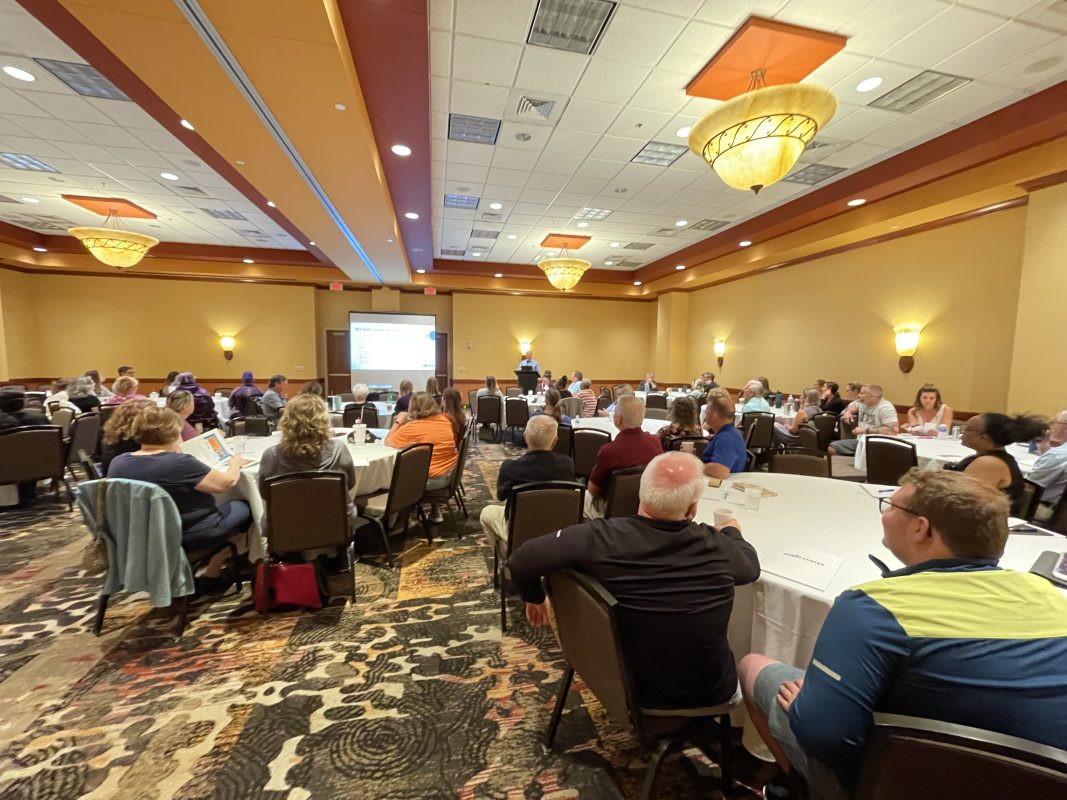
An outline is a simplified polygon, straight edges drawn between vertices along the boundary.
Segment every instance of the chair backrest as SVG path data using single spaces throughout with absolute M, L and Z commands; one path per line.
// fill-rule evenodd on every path
M 529 406 L 526 399 L 522 397 L 515 397 L 509 396 L 506 400 L 506 411 L 505 415 L 508 427 L 524 427 L 528 423 L 530 415 L 529 410 Z
M 573 429 L 571 425 L 559 424 L 557 430 L 557 440 L 554 448 L 554 452 L 559 453 L 568 457 L 572 457 L 572 441 Z
M 872 732 L 866 748 L 855 796 L 856 800 L 899 800 L 903 798 L 1015 797 L 1055 798 L 1067 796 L 1067 752 L 1016 737 L 934 720 L 875 713 Z
M 52 425 L 18 427 L 0 431 L 0 484 L 59 477 L 63 474 L 66 463 L 66 451 L 60 427 Z
M 614 470 L 610 476 L 610 480 L 607 492 L 604 518 L 636 515 L 639 505 L 639 492 L 641 477 L 645 469 L 645 465 Z
M 589 477 L 595 465 L 597 454 L 602 446 L 611 441 L 611 435 L 605 431 L 597 429 L 580 428 L 572 432 L 572 450 L 575 468 L 575 474 L 580 477 Z
M 457 447 L 457 464 L 453 471 L 450 487 L 450 494 L 455 494 L 462 482 L 469 446 L 469 441 L 466 436 L 462 436 Z
M 561 399 L 559 406 L 561 412 L 572 418 L 579 418 L 582 411 L 582 403 L 580 399 L 570 396 Z
M 699 457 L 705 449 L 709 440 L 700 436 L 679 436 L 668 439 L 666 443 L 668 451 L 679 451 L 691 453 Z
M 345 474 L 338 471 L 307 471 L 285 474 L 268 479 L 265 483 L 265 505 L 267 517 L 267 546 L 270 553 L 281 554 L 315 548 L 347 545 L 349 537 L 348 496 Z M 308 509 L 314 509 L 314 515 L 308 515 Z
M 596 406 L 596 411 L 606 410 L 613 402 L 611 396 L 607 394 L 602 394 L 598 396 Z
M 756 454 L 750 450 L 746 450 L 746 466 L 745 471 L 750 472 L 754 471 L 757 458 Z
M 480 424 L 502 423 L 502 405 L 500 397 L 496 395 L 484 395 L 477 398 L 477 419 Z
M 826 447 L 820 447 L 820 438 L 819 433 L 814 427 L 810 427 L 806 425 L 801 425 L 797 431 L 797 439 L 799 446 L 808 449 L 825 451 Z
M 339 396 L 342 402 L 349 403 L 355 402 L 354 395 L 350 392 L 343 392 L 339 394 Z
M 838 417 L 832 413 L 823 412 L 817 414 L 812 417 L 812 422 L 817 432 L 818 438 L 818 449 L 826 450 L 837 437 L 838 423 Z
M 868 435 L 866 439 L 867 483 L 886 485 L 897 485 L 900 479 L 907 471 L 918 464 L 915 444 L 894 437 L 878 435 Z
M 472 389 L 467 391 L 468 401 L 468 408 L 472 415 L 477 407 L 476 396 L 477 389 Z
M 751 450 L 760 450 L 772 447 L 774 442 L 774 425 L 775 417 L 773 413 L 763 412 L 746 412 L 742 414 L 741 428 L 744 435 L 747 448 Z
M 383 402 L 395 403 L 399 397 L 398 392 L 390 390 L 388 391 L 384 391 L 377 393 L 377 397 L 368 396 L 368 400 L 377 400 Z
M 514 397 L 518 397 L 522 395 L 522 391 L 520 387 L 514 386 L 508 386 L 505 391 L 505 396 L 509 398 Z
M 264 416 L 263 405 L 261 396 L 255 396 L 246 400 L 246 411 L 249 405 L 251 405 L 252 414 L 259 416 Z
M 508 553 L 530 540 L 582 522 L 585 489 L 581 484 L 564 481 L 547 481 L 521 484 L 515 487 L 509 495 L 505 509 L 505 515 L 508 521 Z
M 420 443 L 411 445 L 398 451 L 396 455 L 384 519 L 387 527 L 393 513 L 408 509 L 421 499 L 425 491 L 425 486 L 428 476 L 433 447 L 431 443 Z
M 814 449 L 796 447 L 783 449 L 772 453 L 770 461 L 770 472 L 831 478 L 831 459 L 828 453 Z
M 354 405 L 346 406 L 343 413 L 343 423 L 344 427 L 350 427 L 358 422 L 361 422 L 371 428 L 380 428 L 379 415 L 376 407 L 370 404 L 360 406 Z
M 102 405 L 97 412 L 100 417 L 101 428 L 106 424 L 111 417 L 118 409 L 120 405 Z
M 94 411 L 76 416 L 73 421 L 70 428 L 70 440 L 68 448 L 68 463 L 77 463 L 78 458 L 77 454 L 79 450 L 83 450 L 87 453 L 91 454 L 96 452 L 101 428 L 100 415 Z
M 60 427 L 63 437 L 67 436 L 70 427 L 76 412 L 71 408 L 60 407 L 51 412 L 51 424 Z
M 87 475 L 90 480 L 97 480 L 103 477 L 100 473 L 90 454 L 86 453 L 83 449 L 76 452 L 78 462 L 86 472 Z
M 245 435 L 266 437 L 271 435 L 270 423 L 266 417 L 261 415 L 251 415 L 243 418 Z
M 639 717 L 634 699 L 633 680 L 625 664 L 616 614 L 617 600 L 597 581 L 588 575 L 570 570 L 565 570 L 545 577 L 554 610 L 560 648 L 568 664 L 581 675 L 582 680 L 615 722 L 629 732 L 634 732 L 634 720 Z
M 1020 509 L 1020 516 L 1027 521 L 1033 520 L 1037 510 L 1043 490 L 1041 485 L 1027 478 L 1023 478 L 1023 490 L 1018 504 Z
M 1065 490 L 1056 504 L 1050 517 L 1042 526 L 1062 534 L 1067 535 L 1067 490 Z
M 657 392 L 647 393 L 645 398 L 646 414 L 648 409 L 667 409 L 667 397 L 665 393 Z
M 24 395 L 24 406 L 28 409 L 43 410 L 46 397 L 46 393 L 39 391 L 27 391 Z
M 666 409 L 656 408 L 646 408 L 645 413 L 645 418 L 647 419 L 668 420 L 668 412 Z

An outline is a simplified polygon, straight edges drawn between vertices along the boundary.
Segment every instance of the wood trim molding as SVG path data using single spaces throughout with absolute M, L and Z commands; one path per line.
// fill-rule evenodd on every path
M 1067 170 L 1065 170 L 1029 181 L 1026 181 L 1019 184 L 1020 188 L 1030 193 L 1061 184 L 1067 183 Z

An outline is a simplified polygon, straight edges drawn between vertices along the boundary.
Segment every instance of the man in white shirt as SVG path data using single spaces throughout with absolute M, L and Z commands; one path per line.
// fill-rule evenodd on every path
M 1067 487 L 1067 410 L 1063 410 L 1050 422 L 1049 439 L 1049 449 L 1038 458 L 1027 477 L 1042 487 L 1041 501 L 1036 514 L 1037 519 L 1043 521 L 1049 519 L 1052 511 Z
M 853 432 L 857 437 L 864 434 L 876 434 L 897 435 L 899 431 L 899 419 L 894 405 L 884 398 L 882 386 L 874 384 L 862 385 L 858 399 L 848 406 L 841 416 L 841 424 L 855 425 Z M 859 439 L 847 439 L 834 442 L 827 450 L 832 455 L 855 455 Z
M 518 369 L 521 370 L 528 368 L 532 369 L 535 372 L 540 373 L 540 367 L 538 362 L 533 356 L 532 351 L 527 351 L 519 362 Z

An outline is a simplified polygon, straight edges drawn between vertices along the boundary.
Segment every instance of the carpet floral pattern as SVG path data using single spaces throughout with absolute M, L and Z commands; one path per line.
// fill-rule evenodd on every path
M 461 536 L 456 538 L 447 518 L 429 545 L 417 529 L 409 536 L 398 570 L 368 557 L 357 566 L 358 598 L 347 604 L 341 597 L 319 612 L 254 613 L 248 590 L 194 602 L 184 636 L 175 639 L 171 611 L 153 609 L 139 597 L 115 598 L 99 639 L 89 632 L 100 578 L 83 572 L 79 553 L 87 535 L 78 515 L 47 497 L 33 509 L 0 513 L 0 794 L 6 800 L 64 800 L 83 797 L 193 800 L 343 798 L 375 800 L 549 800 L 637 797 L 647 758 L 629 735 L 611 722 L 577 679 L 554 752 L 542 746 L 562 664 L 554 632 L 526 626 L 517 600 L 511 601 L 511 632 L 502 636 L 477 512 L 490 500 L 500 462 L 522 452 L 512 445 L 473 445 L 465 475 L 470 521 L 457 514 Z M 679 759 L 664 767 L 659 796 L 677 798 L 709 796 Z M 737 796 L 754 796 L 741 786 Z

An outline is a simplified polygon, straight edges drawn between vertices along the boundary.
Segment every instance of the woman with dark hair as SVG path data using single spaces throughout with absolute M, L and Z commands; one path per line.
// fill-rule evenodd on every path
M 445 414 L 450 418 L 455 436 L 457 449 L 466 432 L 467 420 L 463 407 L 462 397 L 459 391 L 454 388 L 450 387 L 443 390 L 441 406 Z
M 501 418 L 503 418 L 503 411 L 505 400 L 504 396 L 497 385 L 495 377 L 491 375 L 487 375 L 485 381 L 485 385 L 477 390 L 475 398 L 475 403 L 474 412 L 477 417 L 477 403 L 478 399 L 484 396 L 496 396 L 500 398 L 501 410 Z M 491 441 L 492 435 L 491 430 L 488 424 L 482 424 L 479 432 L 479 436 Z
M 833 381 L 824 381 L 824 384 L 820 391 L 820 397 L 819 408 L 824 412 L 838 415 L 844 411 L 847 405 L 840 395 L 839 390 L 839 385 Z
M 427 378 L 425 392 L 435 398 L 439 397 L 442 394 L 436 377 L 430 376 L 432 377 Z
M 561 399 L 573 396 L 568 387 L 570 385 L 569 376 L 563 375 L 556 383 L 555 388 L 560 394 Z
M 242 375 L 242 384 L 231 392 L 229 399 L 229 403 L 231 411 L 231 416 L 247 416 L 255 413 L 255 405 L 252 400 L 257 397 L 262 397 L 263 391 L 255 385 L 253 372 L 245 370 Z
M 914 406 L 907 411 L 907 423 L 904 429 L 910 433 L 918 435 L 936 435 L 941 424 L 946 426 L 946 430 L 951 430 L 953 422 L 953 411 L 950 407 L 943 403 L 941 394 L 938 388 L 931 384 L 924 384 L 917 392 Z
M 167 375 L 160 393 L 162 397 L 167 397 L 169 394 L 177 389 L 177 378 L 180 373 L 177 371 L 170 371 Z
M 102 383 L 100 374 L 98 370 L 93 369 L 85 372 L 83 377 L 91 378 L 93 382 L 93 393 L 102 400 L 108 397 L 113 393 Z
M 413 385 L 412 381 L 405 379 L 400 382 L 399 387 L 399 395 L 394 408 L 394 413 L 407 412 L 409 407 L 410 401 L 413 395 Z
M 961 472 L 997 489 L 1004 491 L 1011 501 L 1011 514 L 1019 515 L 1024 485 L 1023 476 L 1014 457 L 1005 451 L 1007 445 L 1017 442 L 1024 442 L 1043 436 L 1048 426 L 1043 418 L 1030 416 L 1010 416 L 998 413 L 986 412 L 969 418 L 963 427 L 961 440 L 964 445 L 977 453 L 945 468 Z
M 552 376 L 551 370 L 545 370 L 542 376 L 538 381 L 537 386 L 537 392 L 541 394 L 555 386 L 555 382 Z
M 177 381 L 177 389 L 187 391 L 192 396 L 195 408 L 186 421 L 194 427 L 199 423 L 205 428 L 217 427 L 217 420 L 214 401 L 208 392 L 199 386 L 193 373 L 189 372 L 184 372 L 179 374 Z
M 669 424 L 663 427 L 656 433 L 665 451 L 668 449 L 668 443 L 671 438 L 701 436 L 703 432 L 698 416 L 698 407 L 696 402 L 693 398 L 686 396 L 676 398 L 671 407 L 669 414 Z
M 321 398 L 324 396 L 324 391 L 322 385 L 317 381 L 308 381 L 303 384 L 299 393 L 297 394 L 309 394 Z

